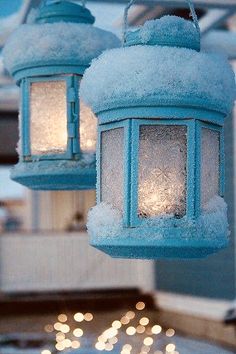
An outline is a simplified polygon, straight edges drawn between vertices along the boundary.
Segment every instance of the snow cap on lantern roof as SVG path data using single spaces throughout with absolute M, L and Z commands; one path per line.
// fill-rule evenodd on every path
M 88 10 L 77 4 L 70 3 L 69 7 L 72 6 L 77 8 L 77 12 L 74 10 L 74 17 L 70 17 L 66 15 L 66 21 L 63 20 L 62 13 L 58 11 L 60 17 L 56 17 L 55 5 L 58 10 L 66 2 L 59 2 L 59 3 L 46 6 L 40 9 L 36 16 L 35 23 L 29 23 L 21 25 L 9 38 L 3 50 L 4 64 L 7 69 L 18 83 L 23 78 L 29 76 L 37 76 L 42 75 L 76 73 L 82 75 L 93 59 L 99 56 L 105 49 L 115 48 L 120 46 L 120 40 L 112 33 L 98 28 L 92 25 L 94 19 Z M 85 23 L 85 17 L 87 17 L 87 23 Z
M 127 33 L 125 45 L 127 46 L 138 45 L 155 45 L 177 47 L 183 47 L 192 49 L 200 51 L 200 35 L 197 29 L 192 21 L 187 21 L 177 16 L 171 16 L 167 15 L 157 20 L 148 21 L 141 27 L 135 31 L 130 31 Z
M 235 80 L 234 73 L 225 56 L 214 53 L 206 53 L 197 49 L 197 44 L 199 40 L 199 34 L 193 24 L 186 20 L 170 16 L 166 16 L 160 19 L 148 22 L 138 30 L 126 35 L 126 43 L 123 48 L 113 49 L 105 52 L 98 58 L 93 61 L 91 66 L 86 71 L 81 84 L 81 97 L 93 110 L 97 114 L 108 112 L 112 110 L 119 110 L 136 107 L 145 111 L 145 107 L 182 107 L 194 108 L 217 112 L 221 115 L 226 116 L 231 112 L 236 95 Z
M 64 22 L 87 23 L 93 24 L 95 22 L 95 18 L 87 8 L 71 2 L 62 0 L 42 7 L 38 13 L 36 17 L 36 23 L 50 23 L 62 21 Z

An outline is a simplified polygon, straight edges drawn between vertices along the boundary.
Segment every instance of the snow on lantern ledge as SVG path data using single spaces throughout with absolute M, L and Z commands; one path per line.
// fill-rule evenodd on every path
M 227 207 L 224 201 L 224 136 L 223 132 L 224 120 L 231 112 L 236 94 L 234 73 L 225 57 L 200 51 L 200 37 L 196 28 L 192 23 L 177 17 L 167 16 L 161 19 L 149 22 L 135 32 L 128 32 L 124 48 L 107 51 L 93 61 L 91 67 L 87 70 L 81 83 L 81 96 L 84 101 L 95 113 L 99 120 L 97 154 L 97 205 L 90 211 L 88 219 L 88 231 L 91 237 L 91 245 L 115 257 L 152 259 L 161 258 L 199 258 L 215 252 L 227 246 L 229 235 L 227 217 Z M 191 31 L 185 31 L 192 25 Z
M 119 39 L 113 34 L 93 26 L 94 18 L 87 8 L 68 1 L 60 1 L 41 7 L 35 14 L 35 22 L 22 25 L 11 35 L 6 44 L 3 53 L 5 66 L 12 75 L 21 89 L 20 126 L 20 137 L 18 148 L 20 162 L 12 169 L 11 178 L 16 181 L 32 189 L 43 190 L 61 190 L 94 189 L 96 180 L 95 156 L 97 123 L 90 108 L 81 101 L 79 96 L 80 82 L 85 70 L 90 64 L 92 59 L 96 57 L 108 48 L 118 47 L 120 43 Z

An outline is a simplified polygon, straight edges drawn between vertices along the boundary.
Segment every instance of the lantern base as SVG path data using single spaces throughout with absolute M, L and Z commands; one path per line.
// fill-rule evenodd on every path
M 146 239 L 122 238 L 119 239 L 118 236 L 111 238 L 97 239 L 93 238 L 90 243 L 90 245 L 100 250 L 114 258 L 143 259 L 183 259 L 205 258 L 209 255 L 217 252 L 227 247 L 228 243 L 227 239 L 224 235 L 221 239 L 226 241 L 219 244 L 219 240 L 192 240 L 166 239 L 161 240 L 157 239 L 150 241 Z
M 55 190 L 88 190 L 95 189 L 96 183 L 96 171 L 92 164 L 88 166 L 83 165 L 80 160 L 76 161 L 52 160 L 48 161 L 29 162 L 19 162 L 11 171 L 11 179 L 33 190 L 40 190 L 44 191 Z

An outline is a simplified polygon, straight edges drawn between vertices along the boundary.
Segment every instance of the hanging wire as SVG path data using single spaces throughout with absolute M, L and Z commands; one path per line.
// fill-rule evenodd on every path
M 122 30 L 123 44 L 126 42 L 126 37 L 128 25 L 128 14 L 129 10 L 133 4 L 134 4 L 136 0 L 130 0 L 126 7 L 125 6 L 124 15 L 123 26 Z
M 137 0 L 130 0 L 126 6 L 124 12 L 123 29 L 122 28 L 123 40 L 123 46 L 126 41 L 127 32 L 128 24 L 128 14 L 129 10 L 136 1 Z M 188 3 L 193 21 L 196 28 L 200 37 L 200 29 L 198 19 L 193 2 L 191 1 L 193 0 L 186 0 L 187 4 Z
M 189 7 L 190 7 L 191 15 L 192 18 L 196 28 L 198 31 L 200 36 L 200 28 L 197 15 L 195 9 L 194 5 L 192 1 L 193 0 L 187 0 Z

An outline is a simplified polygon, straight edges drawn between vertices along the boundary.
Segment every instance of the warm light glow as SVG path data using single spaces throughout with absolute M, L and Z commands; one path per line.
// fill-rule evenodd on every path
M 127 317 L 131 320 L 135 318 L 135 313 L 133 311 L 129 311 L 126 313 L 126 317 Z
M 153 126 L 140 126 L 140 133 L 139 156 L 139 175 L 138 206 L 138 213 L 140 217 L 151 217 L 167 215 L 172 215 L 179 218 L 184 216 L 186 212 L 186 175 L 187 153 L 187 138 L 186 136 L 187 130 L 185 126 L 151 125 Z
M 136 329 L 136 332 L 139 334 L 141 334 L 145 332 L 145 327 L 141 325 L 138 325 Z
M 175 334 L 175 330 L 173 329 L 168 329 L 166 332 L 166 336 L 169 337 L 173 337 Z
M 85 313 L 84 318 L 85 321 L 89 322 L 93 320 L 93 315 L 90 313 Z
M 67 149 L 67 118 L 66 81 L 46 81 L 44 82 L 38 82 L 32 83 L 30 90 L 30 133 L 31 151 L 32 155 L 55 154 L 64 153 Z
M 101 335 L 98 337 L 98 341 L 101 342 L 106 342 L 107 338 L 105 335 Z
M 61 332 L 60 332 L 56 334 L 56 340 L 59 342 L 63 341 L 65 338 L 65 334 Z
M 43 354 L 51 354 L 51 351 L 49 350 L 44 350 L 40 353 Z
M 78 312 L 78 314 L 77 312 L 74 316 L 74 320 L 78 322 L 82 322 L 84 319 L 84 315 L 83 314 Z
M 60 331 L 62 326 L 64 326 L 59 322 L 58 322 L 54 324 L 54 329 L 58 331 Z
M 131 326 L 127 328 L 126 331 L 127 335 L 130 335 L 131 336 L 135 334 L 136 333 L 136 329 L 133 327 Z
M 129 323 L 130 321 L 130 320 L 127 316 L 123 316 L 120 321 L 122 325 L 125 325 Z
M 66 322 L 67 320 L 67 316 L 65 314 L 61 314 L 58 316 L 58 320 L 61 322 Z
M 145 306 L 145 303 L 143 302 L 138 302 L 136 305 L 136 309 L 140 311 L 143 310 L 144 310 Z
M 110 344 L 114 344 L 113 345 L 117 343 L 118 342 L 118 338 L 117 337 L 113 337 L 108 340 Z
M 158 325 L 154 325 L 152 328 L 152 332 L 153 334 L 157 334 L 161 333 L 162 329 L 162 327 Z
M 95 152 L 96 148 L 97 124 L 97 119 L 93 113 L 90 107 L 86 106 L 83 102 L 84 101 L 80 101 L 80 146 L 82 151 L 85 152 Z
M 149 324 L 149 319 L 146 317 L 142 317 L 144 318 L 141 318 L 139 322 L 141 324 L 139 325 L 145 326 Z
M 72 341 L 71 344 L 71 348 L 76 349 L 80 348 L 80 344 L 81 345 L 79 341 Z
M 72 343 L 70 339 L 65 339 L 63 342 L 63 343 L 65 347 L 66 348 L 70 348 Z
M 149 346 L 151 346 L 153 343 L 153 338 L 149 337 L 146 337 L 143 341 L 144 345 Z
M 60 330 L 60 331 L 64 333 L 68 333 L 70 331 L 70 327 L 68 325 L 65 324 L 61 325 Z
M 129 344 L 125 344 L 122 349 L 125 350 L 131 351 L 132 350 L 132 346 Z
M 114 347 L 113 346 L 112 344 L 108 343 L 105 345 L 105 350 L 108 351 L 112 351 Z
M 141 350 L 143 354 L 146 353 L 144 354 L 149 353 L 150 349 L 150 347 L 145 345 L 143 346 L 142 346 Z
M 61 343 L 57 343 L 55 346 L 55 347 L 58 351 L 62 351 L 66 348 L 65 347 L 62 342 Z
M 122 325 L 120 321 L 116 320 L 114 322 L 113 320 L 112 327 L 116 329 L 120 329 Z
M 166 351 L 169 353 L 173 352 L 175 350 L 176 346 L 173 344 L 171 343 L 166 346 Z
M 44 329 L 47 333 L 51 333 L 55 330 L 54 329 L 52 325 L 46 325 L 44 328 Z
M 108 339 L 116 336 L 118 333 L 117 329 L 116 329 L 112 327 L 110 328 L 105 331 L 104 331 L 103 335 Z
M 79 328 L 77 328 L 73 331 L 73 335 L 76 337 L 78 337 L 78 338 L 83 336 L 83 330 Z
M 105 343 L 101 342 L 98 342 L 95 344 L 95 348 L 100 351 L 101 351 L 105 349 Z

